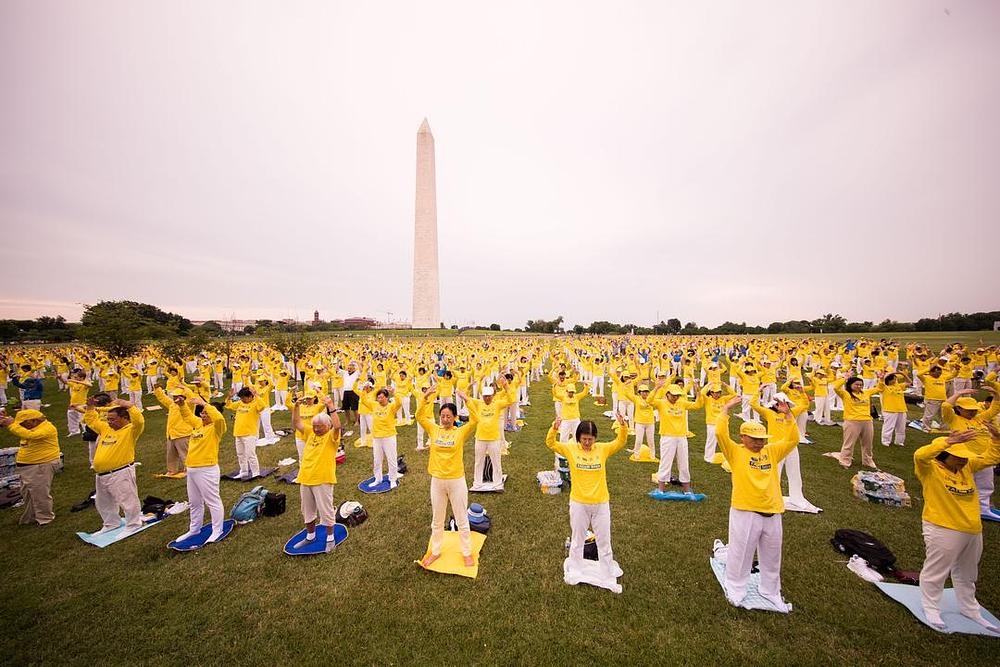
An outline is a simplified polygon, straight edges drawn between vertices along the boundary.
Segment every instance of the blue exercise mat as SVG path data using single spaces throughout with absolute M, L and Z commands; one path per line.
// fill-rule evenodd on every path
M 334 524 L 333 529 L 334 541 L 327 541 L 328 527 L 321 525 L 315 526 L 315 539 L 307 541 L 306 537 L 308 530 L 304 529 L 294 535 L 284 546 L 284 553 L 291 555 L 311 555 L 327 553 L 348 538 L 348 530 L 343 524 Z
M 212 525 L 210 523 L 204 525 L 199 533 L 182 541 L 173 540 L 167 544 L 167 547 L 175 551 L 184 552 L 196 550 L 204 546 L 212 532 Z M 232 519 L 223 521 L 223 527 L 222 534 L 216 542 L 223 540 L 232 532 L 236 522 Z
M 125 520 L 123 517 L 120 521 L 119 527 L 110 531 L 102 533 L 97 532 L 93 533 L 77 532 L 76 534 L 84 541 L 100 548 L 103 548 L 143 531 L 153 525 L 158 523 L 163 520 L 154 516 L 150 520 L 145 520 L 141 526 L 133 531 L 129 532 L 125 530 Z M 164 515 L 164 517 L 171 515 Z
M 281 475 L 276 478 L 279 481 L 290 484 L 293 484 L 297 483 L 297 477 L 299 472 L 299 468 L 298 466 Z
M 687 494 L 675 491 L 665 491 L 661 492 L 655 489 L 647 493 L 650 497 L 656 500 L 684 501 L 697 502 L 704 500 L 707 495 L 700 493 L 691 493 Z
M 960 613 L 954 589 L 945 587 L 940 602 L 941 617 L 946 627 L 942 629 L 932 626 L 927 620 L 924 614 L 921 601 L 921 594 L 919 586 L 894 583 L 875 582 L 876 586 L 889 597 L 902 605 L 908 610 L 922 623 L 936 631 L 947 634 L 957 633 L 981 635 L 1000 639 L 1000 634 L 991 632 L 976 622 L 967 618 Z M 982 608 L 981 615 L 995 625 L 1000 625 L 1000 621 L 987 610 Z
M 390 491 L 390 484 L 388 475 L 385 475 L 379 483 L 373 485 L 374 477 L 369 478 L 359 483 L 358 488 L 360 491 L 371 494 L 378 494 Z
M 236 470 L 232 472 L 221 475 L 221 479 L 224 479 L 232 481 L 251 481 L 265 478 L 273 474 L 277 469 L 275 466 L 270 468 L 262 468 L 257 475 L 244 479 L 240 477 L 240 471 Z
M 984 521 L 996 522 L 1000 522 L 1000 510 L 992 510 L 987 514 L 981 514 L 981 519 Z

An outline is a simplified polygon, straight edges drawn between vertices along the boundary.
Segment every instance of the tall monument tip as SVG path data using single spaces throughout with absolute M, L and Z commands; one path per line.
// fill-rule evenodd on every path
M 427 118 L 425 117 L 422 122 L 419 128 L 418 133 L 432 133 Z

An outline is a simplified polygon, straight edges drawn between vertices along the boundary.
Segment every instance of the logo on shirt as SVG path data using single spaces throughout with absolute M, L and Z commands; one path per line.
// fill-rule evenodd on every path
M 968 496 L 973 494 L 977 491 L 973 486 L 962 488 L 956 487 L 945 483 L 945 489 L 954 495 L 964 496 Z
M 764 472 L 770 471 L 772 467 L 768 457 L 755 457 L 751 456 L 749 460 L 749 466 L 754 469 Z
M 601 463 L 589 463 L 577 462 L 575 467 L 580 470 L 599 470 L 603 467 Z

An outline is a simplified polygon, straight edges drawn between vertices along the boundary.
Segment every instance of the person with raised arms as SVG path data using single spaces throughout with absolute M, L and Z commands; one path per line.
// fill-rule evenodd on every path
M 459 390 L 459 395 L 469 408 L 470 417 L 476 419 L 474 478 L 472 490 L 498 490 L 503 488 L 503 479 L 501 459 L 501 449 L 503 438 L 501 419 L 507 406 L 517 401 L 516 389 L 514 383 L 508 381 L 502 374 L 496 381 L 504 393 L 496 395 L 493 386 L 487 385 L 482 388 L 482 398 L 478 399 L 467 396 L 464 391 Z M 485 460 L 489 455 L 493 471 L 492 482 L 488 485 L 483 481 Z
M 427 388 L 418 403 L 416 418 L 427 434 L 429 446 L 428 472 L 431 476 L 430 491 L 432 510 L 432 521 L 431 550 L 421 562 L 425 568 L 440 557 L 443 542 L 446 513 L 449 503 L 457 524 L 464 563 L 468 568 L 475 564 L 472 554 L 468 510 L 468 490 L 464 472 L 463 449 L 466 441 L 474 432 L 475 416 L 470 413 L 470 421 L 460 427 L 456 427 L 457 408 L 454 403 L 446 403 L 439 408 L 439 425 L 433 421 L 433 401 L 429 399 L 437 393 L 437 388 Z
M 978 578 L 978 566 L 983 550 L 982 521 L 979 514 L 979 501 L 974 475 L 977 471 L 988 470 L 1000 462 L 1000 430 L 988 421 L 987 426 L 992 437 L 989 450 L 980 455 L 969 445 L 981 435 L 977 429 L 955 431 L 946 437 L 939 437 L 914 452 L 915 472 L 921 483 L 924 495 L 924 508 L 922 514 L 922 530 L 926 551 L 925 559 L 919 578 L 922 608 L 928 623 L 940 629 L 946 628 L 940 612 L 940 601 L 946 579 L 951 577 L 961 614 L 994 632 L 1000 632 L 1000 628 L 982 616 L 981 608 L 976 598 L 976 582 Z
M 693 402 L 686 397 L 684 388 L 676 383 L 667 385 L 665 379 L 659 379 L 647 403 L 658 413 L 660 424 L 660 446 L 659 453 L 660 461 L 657 473 L 657 490 L 662 494 L 670 480 L 670 472 L 676 455 L 677 460 L 678 474 L 683 493 L 690 494 L 690 478 L 688 440 L 688 411 L 702 408 L 705 399 L 696 381 L 692 380 L 697 399 Z M 665 398 L 659 398 L 660 394 L 665 394 Z
M 256 453 L 259 421 L 261 412 L 267 407 L 265 401 L 256 395 L 252 386 L 248 384 L 240 388 L 236 393 L 231 386 L 229 397 L 225 407 L 235 413 L 233 432 L 241 479 L 252 479 L 260 474 L 260 466 Z
M 14 417 L 0 415 L 0 427 L 6 427 L 19 441 L 15 458 L 16 471 L 20 478 L 24 511 L 19 520 L 20 524 L 36 523 L 42 526 L 54 520 L 53 501 L 50 491 L 53 476 L 59 466 L 61 455 L 57 427 L 36 409 L 19 410 Z
M 80 406 L 73 406 L 78 410 L 84 412 L 83 423 L 98 435 L 92 466 L 95 473 L 95 505 L 104 523 L 98 534 L 118 529 L 121 520 L 120 511 L 125 510 L 126 531 L 137 531 L 142 525 L 142 512 L 137 490 L 135 470 L 135 445 L 144 430 L 145 424 L 142 412 L 127 401 L 118 399 L 107 412 L 105 422 L 98 414 L 94 397 L 89 397 L 85 410 Z
M 187 455 L 186 481 L 190 516 L 189 530 L 177 538 L 178 543 L 198 534 L 202 528 L 205 506 L 209 509 L 212 525 L 212 530 L 206 542 L 215 542 L 222 536 L 225 511 L 219 491 L 220 471 L 218 462 L 220 442 L 227 429 L 226 419 L 216 407 L 206 402 L 201 397 L 192 395 L 178 405 L 179 416 L 190 428 L 186 449 Z M 188 403 L 195 406 L 193 412 Z
M 860 441 L 862 465 L 870 468 L 877 469 L 873 456 L 872 446 L 874 434 L 874 426 L 871 414 L 871 400 L 874 395 L 882 392 L 884 385 L 880 382 L 870 389 L 863 389 L 863 378 L 853 375 L 849 377 L 837 379 L 831 386 L 843 402 L 843 434 L 842 447 L 839 452 L 828 452 L 823 455 L 836 459 L 843 468 L 850 468 L 853 462 L 853 455 L 855 444 Z
M 341 425 L 331 398 L 325 395 L 322 400 L 326 408 L 325 412 L 313 415 L 310 421 L 311 432 L 305 445 L 297 479 L 300 489 L 301 509 L 306 529 L 306 541 L 316 539 L 315 528 L 317 521 L 327 528 L 327 542 L 334 542 L 333 528 L 336 518 L 333 497 L 336 480 L 336 455 L 340 442 Z M 297 431 L 304 432 L 306 427 L 300 414 L 300 402 L 295 402 L 292 409 L 292 423 Z
M 554 420 L 546 438 L 546 446 L 555 453 L 567 459 L 570 472 L 570 488 L 569 513 L 571 532 L 569 558 L 571 564 L 581 564 L 584 558 L 583 552 L 588 528 L 594 532 L 598 551 L 598 561 L 605 575 L 616 578 L 623 573 L 614 559 L 611 538 L 610 496 L 607 485 L 607 460 L 626 446 L 628 435 L 627 421 L 617 412 L 616 417 L 619 427 L 615 440 L 608 442 L 597 442 L 598 428 L 592 420 L 581 421 L 576 430 L 574 440 L 560 443 L 557 438 L 561 427 L 561 419 Z
M 375 398 L 366 388 L 358 394 L 362 411 L 370 413 L 373 442 L 373 487 L 382 483 L 382 461 L 385 457 L 387 464 L 390 489 L 394 489 L 398 484 L 398 469 L 396 415 L 400 408 L 400 402 L 393 394 L 395 390 L 390 387 L 381 386 L 375 393 Z
M 759 557 L 760 583 L 759 594 L 780 611 L 788 612 L 792 608 L 782 599 L 780 576 L 783 535 L 782 515 L 784 508 L 779 479 L 779 463 L 798 445 L 799 435 L 795 419 L 789 420 L 783 439 L 776 438 L 771 442 L 765 426 L 758 422 L 746 421 L 740 427 L 740 443 L 733 442 L 729 430 L 729 411 L 743 400 L 741 396 L 733 396 L 723 407 L 716 426 L 716 433 L 720 449 L 731 467 L 732 491 L 729 518 L 728 545 L 724 588 L 728 602 L 738 607 L 745 599 L 755 551 Z

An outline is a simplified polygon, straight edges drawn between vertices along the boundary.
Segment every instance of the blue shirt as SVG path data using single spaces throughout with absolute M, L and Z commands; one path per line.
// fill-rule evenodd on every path
M 24 400 L 40 400 L 42 396 L 43 385 L 41 380 L 36 378 L 27 378 L 22 383 L 17 376 L 11 377 L 13 385 L 24 391 Z

